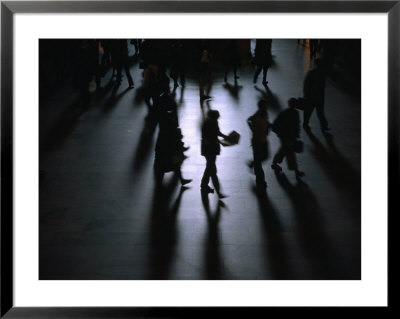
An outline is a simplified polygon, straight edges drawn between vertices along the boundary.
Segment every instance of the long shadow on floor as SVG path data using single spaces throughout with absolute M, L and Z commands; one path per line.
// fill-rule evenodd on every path
M 308 130 L 306 132 L 315 148 L 311 153 L 320 164 L 323 169 L 330 177 L 339 190 L 343 192 L 346 197 L 354 202 L 359 203 L 358 207 L 361 208 L 361 177 L 360 173 L 352 167 L 350 163 L 339 151 L 333 141 L 333 136 L 329 134 L 324 134 L 329 148 L 325 147 L 312 132 Z M 353 212 L 356 216 L 360 216 L 362 209 L 358 209 Z
M 341 260 L 339 260 L 334 252 L 328 235 L 324 227 L 324 223 L 321 217 L 322 215 L 316 198 L 306 183 L 299 181 L 296 185 L 292 185 L 284 173 L 276 173 L 276 177 L 279 183 L 286 192 L 291 200 L 295 211 L 296 233 L 303 252 L 306 259 L 313 268 L 312 279 L 327 280 L 338 279 L 361 279 L 359 278 L 350 278 L 348 273 L 341 264 Z M 349 267 L 349 269 L 354 269 L 354 267 Z
M 118 88 L 119 87 L 115 87 L 112 92 L 109 98 L 108 99 L 104 104 L 102 110 L 103 114 L 105 114 L 109 113 L 118 102 L 127 92 L 131 90 L 129 87 L 117 94 Z
M 263 85 L 264 89 L 262 89 L 257 86 L 254 87 L 256 91 L 258 91 L 261 95 L 261 100 L 263 100 L 267 102 L 268 108 L 275 112 L 279 112 L 282 108 L 280 103 L 279 100 L 269 88 L 267 85 Z
M 95 93 L 95 95 L 83 97 L 79 96 L 60 114 L 54 123 L 50 128 L 44 137 L 40 139 L 40 146 L 41 150 L 52 150 L 62 146 L 63 143 L 73 131 L 76 126 L 79 119 L 85 112 L 87 112 L 92 105 L 97 105 L 104 97 L 111 88 L 112 86 L 111 80 L 105 87 Z M 41 115 L 39 119 L 41 121 L 42 117 Z
M 153 136 L 156 129 L 157 123 L 154 121 L 144 121 L 143 127 L 138 144 L 137 145 L 134 155 L 134 160 L 133 167 L 136 172 L 141 169 L 146 160 L 148 160 L 151 151 L 153 147 Z
M 206 280 L 212 280 L 223 279 L 223 266 L 221 260 L 220 246 L 218 225 L 220 220 L 221 212 L 221 208 L 224 207 L 224 203 L 222 201 L 218 201 L 217 208 L 214 214 L 211 210 L 208 195 L 206 192 L 201 192 L 202 201 L 203 205 L 206 215 L 208 223 L 208 235 L 206 239 L 205 262 L 206 260 L 205 266 L 206 264 L 205 274 Z
M 179 233 L 176 225 L 176 221 L 181 201 L 182 196 L 187 187 L 181 187 L 177 197 L 171 205 L 172 197 L 177 185 L 178 180 L 176 176 L 174 176 L 170 183 L 165 186 L 160 185 L 156 187 L 154 191 L 153 204 L 151 215 L 150 248 L 150 265 L 148 279 L 161 280 L 169 278 L 172 263 L 176 255 L 175 247 L 178 241 Z
M 77 97 L 60 115 L 51 127 L 46 134 L 40 141 L 41 150 L 52 150 L 61 147 L 63 143 L 66 139 L 73 131 L 77 124 L 79 117 L 87 111 L 89 107 L 89 101 L 84 101 L 81 97 Z
M 278 280 L 285 280 L 294 279 L 287 261 L 287 250 L 284 243 L 284 239 L 282 235 L 282 226 L 278 218 L 278 214 L 268 197 L 266 189 L 260 189 L 254 186 L 252 188 L 253 194 L 257 197 L 263 226 L 265 231 L 264 234 L 266 243 L 265 248 L 265 255 L 267 259 L 271 274 L 271 279 Z
M 241 89 L 242 91 L 243 87 L 242 85 L 238 85 L 237 81 L 235 81 L 233 85 L 231 83 L 227 82 L 225 82 L 225 84 L 223 86 L 230 94 L 234 99 L 235 101 L 239 101 L 240 100 L 240 96 L 239 95 Z

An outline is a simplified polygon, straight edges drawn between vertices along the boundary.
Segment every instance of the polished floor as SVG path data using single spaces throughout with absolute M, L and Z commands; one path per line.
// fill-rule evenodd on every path
M 361 105 L 359 92 L 348 89 L 351 85 L 326 79 L 326 115 L 332 130 L 332 136 L 323 136 L 315 113 L 311 119 L 312 133 L 300 132 L 305 144 L 304 152 L 298 155 L 299 166 L 306 174 L 302 182 L 297 182 L 293 173 L 283 164 L 283 175 L 276 176 L 270 167 L 272 156 L 263 164 L 268 187 L 265 193 L 256 192 L 254 175 L 245 162 L 251 159 L 250 132 L 245 119 L 255 112 L 258 99 L 267 99 L 269 106 L 268 111 L 271 122 L 284 107 L 289 97 L 301 97 L 303 77 L 312 65 L 307 49 L 288 39 L 272 41 L 274 64 L 268 74 L 268 90 L 261 83 L 261 75 L 256 86 L 252 84 L 253 67 L 245 62 L 239 70 L 240 79 L 235 87 L 231 73 L 228 86 L 223 83 L 223 71 L 216 68 L 211 94 L 213 98 L 209 104 L 200 105 L 198 82 L 194 75 L 188 74 L 186 86 L 177 88 L 176 97 L 179 107 L 179 118 L 186 145 L 191 145 L 182 169 L 184 177 L 194 179 L 187 189 L 181 189 L 172 173 L 166 174 L 162 190 L 156 192 L 153 176 L 154 147 L 158 131 L 147 130 L 144 120 L 147 110 L 145 104 L 135 98 L 143 73 L 135 63 L 130 67 L 136 87 L 129 91 L 126 76 L 116 94 L 106 88 L 111 75 L 107 74 L 103 80 L 104 90 L 94 95 L 90 108 L 83 111 L 76 101 L 78 94 L 73 88 L 61 87 L 51 96 L 40 102 L 40 146 L 39 279 L 93 279 L 132 280 L 155 279 L 186 280 L 214 279 L 233 280 L 266 280 L 361 279 Z M 225 133 L 235 130 L 241 134 L 240 145 L 224 147 L 216 162 L 223 192 L 229 196 L 220 202 L 215 194 L 201 197 L 200 180 L 205 167 L 205 160 L 200 154 L 200 126 L 207 107 L 220 111 L 220 130 Z M 271 156 L 277 151 L 280 142 L 272 131 L 269 137 Z

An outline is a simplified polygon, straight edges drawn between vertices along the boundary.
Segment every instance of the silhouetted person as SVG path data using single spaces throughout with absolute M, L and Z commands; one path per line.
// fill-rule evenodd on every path
M 172 121 L 171 126 L 172 124 L 179 128 L 178 114 L 177 109 L 177 104 L 175 100 L 167 90 L 158 97 L 154 99 L 154 110 L 157 122 L 159 123 L 160 129 L 162 131 L 164 131 L 163 126 L 164 128 L 165 123 L 168 123 Z M 182 150 L 186 151 L 191 147 L 185 147 L 182 142 Z
M 262 166 L 262 162 L 268 158 L 269 153 L 268 146 L 267 137 L 269 130 L 270 124 L 268 118 L 267 109 L 267 105 L 266 101 L 262 100 L 258 102 L 258 111 L 248 118 L 247 122 L 252 132 L 252 137 L 251 141 L 253 150 L 253 161 L 249 163 L 249 167 L 253 167 L 256 177 L 256 181 L 257 187 L 262 188 L 268 187 L 267 186 L 264 173 Z
M 317 115 L 319 119 L 322 131 L 329 131 L 328 123 L 325 116 L 324 107 L 325 81 L 325 75 L 323 67 L 323 62 L 320 58 L 314 61 L 316 67 L 312 70 L 308 72 L 305 78 L 303 87 L 305 102 L 304 109 L 303 128 L 306 130 L 310 130 L 309 121 L 312 113 L 315 107 L 317 110 Z
M 208 116 L 205 120 L 202 126 L 201 154 L 206 158 L 206 166 L 201 182 L 201 190 L 207 193 L 212 193 L 215 191 L 208 184 L 211 177 L 214 186 L 217 193 L 220 198 L 227 197 L 220 192 L 220 186 L 217 174 L 216 162 L 216 158 L 220 153 L 220 142 L 218 136 L 225 138 L 227 138 L 227 136 L 221 133 L 218 124 L 219 112 L 215 110 L 208 110 Z
M 319 48 L 319 44 L 318 39 L 311 39 L 309 40 L 310 48 L 310 58 L 315 58 L 317 54 Z
M 89 86 L 90 82 L 96 81 L 96 76 L 98 72 L 98 66 L 99 68 L 98 59 L 98 49 L 96 41 L 92 40 L 84 40 L 79 46 L 74 59 L 74 68 L 73 81 L 76 86 L 80 89 L 81 97 L 84 108 L 89 107 L 91 96 L 89 92 L 90 88 Z
M 175 117 L 171 112 L 167 111 L 162 117 L 160 121 L 160 128 L 155 150 L 155 157 L 154 166 L 157 184 L 160 185 L 163 179 L 164 173 L 172 171 L 176 173 L 180 180 L 182 186 L 191 182 L 191 180 L 182 178 L 181 166 L 185 158 L 183 151 L 182 135 L 179 127 L 177 127 Z
M 270 39 L 263 39 L 259 40 L 256 40 L 255 54 L 254 58 L 254 62 L 256 66 L 256 69 L 253 80 L 254 85 L 257 81 L 258 77 L 261 72 L 262 69 L 263 72 L 263 79 L 262 83 L 267 85 L 268 81 L 266 80 L 267 76 L 268 68 L 271 66 L 272 62 L 272 56 L 271 52 L 272 40 Z
M 156 54 L 157 56 L 156 50 L 154 44 L 152 40 L 143 40 L 141 43 L 139 55 L 140 60 L 139 64 L 139 68 L 144 69 L 146 69 L 149 64 L 158 64 L 157 61 Z
M 153 106 L 156 100 L 159 96 L 165 92 L 169 94 L 169 79 L 165 73 L 165 69 L 154 64 L 148 64 L 144 72 L 144 76 L 142 89 L 145 101 L 148 107 L 148 118 L 151 118 L 153 111 Z
M 239 77 L 237 74 L 237 69 L 240 65 L 240 58 L 238 49 L 237 40 L 229 40 L 228 44 L 225 46 L 223 54 L 223 61 L 222 61 L 225 66 L 225 70 L 224 81 L 227 82 L 227 77 L 230 70 L 233 70 L 234 78 L 235 83 Z
M 184 50 L 184 45 L 182 41 L 177 41 L 171 46 L 170 65 L 171 69 L 170 71 L 170 75 L 174 82 L 174 88 L 178 87 L 179 86 L 178 81 L 178 77 L 180 81 L 180 83 L 183 87 L 185 84 L 185 74 L 186 58 Z
M 211 98 L 209 94 L 210 94 L 212 84 L 211 67 L 212 54 L 210 51 L 210 46 L 206 40 L 202 40 L 201 45 L 200 61 L 200 81 L 199 85 L 200 95 L 200 100 L 203 101 L 207 99 Z
M 297 178 L 304 176 L 304 173 L 298 170 L 298 167 L 295 154 L 295 142 L 299 139 L 300 135 L 300 120 L 299 113 L 296 109 L 297 103 L 297 99 L 291 98 L 288 102 L 289 108 L 281 112 L 276 119 L 273 124 L 272 130 L 277 134 L 280 140 L 281 144 L 280 148 L 273 158 L 273 162 L 271 166 L 276 172 L 281 172 L 282 168 L 278 164 L 282 163 L 283 159 L 286 157 L 289 170 L 294 170 Z
M 115 43 L 115 50 L 113 56 L 114 61 L 117 72 L 117 87 L 120 86 L 122 78 L 122 69 L 124 69 L 126 75 L 128 80 L 129 85 L 129 89 L 134 87 L 134 83 L 129 71 L 128 51 L 128 47 L 127 40 L 123 39 L 117 39 Z
M 324 70 L 325 70 L 327 76 L 331 75 L 335 57 L 336 46 L 334 45 L 338 42 L 336 40 L 328 39 L 321 39 L 320 43 L 321 49 L 323 53 Z
M 140 48 L 142 43 L 142 39 L 133 39 L 129 42 L 134 45 L 135 51 L 135 56 L 138 56 L 140 53 Z

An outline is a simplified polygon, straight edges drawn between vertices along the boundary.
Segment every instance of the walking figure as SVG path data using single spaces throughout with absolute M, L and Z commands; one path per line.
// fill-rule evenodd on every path
M 121 83 L 122 75 L 122 69 L 124 69 L 126 75 L 128 80 L 129 85 L 129 89 L 134 87 L 134 83 L 129 71 L 128 54 L 128 47 L 127 40 L 116 40 L 117 42 L 116 41 L 115 53 L 113 57 L 115 64 L 115 65 L 117 72 L 117 87 L 119 87 Z
M 272 40 L 270 39 L 263 39 L 261 40 L 256 40 L 255 54 L 254 58 L 254 62 L 256 66 L 256 70 L 253 79 L 253 83 L 256 84 L 258 77 L 261 72 L 262 69 L 263 72 L 263 79 L 262 83 L 267 85 L 268 81 L 266 80 L 267 76 L 268 68 L 271 66 L 272 62 L 272 57 L 271 50 Z
M 300 120 L 299 113 L 296 109 L 297 105 L 297 99 L 291 98 L 288 102 L 289 108 L 281 112 L 276 119 L 273 124 L 272 130 L 278 135 L 281 143 L 281 147 L 275 155 L 271 167 L 278 173 L 282 171 L 282 169 L 279 165 L 283 160 L 286 157 L 289 170 L 294 170 L 297 179 L 305 175 L 303 172 L 299 171 L 295 153 L 296 147 L 299 142 L 300 132 Z
M 218 124 L 219 112 L 215 110 L 209 110 L 207 119 L 204 122 L 202 126 L 201 154 L 206 158 L 206 166 L 201 182 L 201 190 L 207 193 L 214 193 L 214 189 L 208 185 L 210 177 L 212 181 L 219 198 L 223 198 L 227 195 L 222 194 L 220 190 L 220 185 L 219 180 L 217 175 L 216 158 L 220 153 L 220 141 L 217 136 L 220 136 L 224 138 L 228 138 L 227 136 L 220 132 L 219 126 Z
M 328 123 L 325 116 L 324 105 L 325 77 L 325 73 L 323 69 L 323 62 L 320 58 L 314 61 L 316 67 L 312 70 L 308 72 L 305 78 L 303 87 L 305 102 L 304 110 L 303 127 L 306 131 L 310 130 L 309 121 L 314 108 L 316 108 L 322 131 L 325 132 L 329 131 Z
M 227 77 L 230 70 L 233 70 L 234 78 L 234 82 L 236 83 L 239 77 L 237 74 L 237 69 L 240 65 L 240 58 L 237 40 L 229 40 L 228 44 L 225 46 L 223 54 L 223 61 L 222 61 L 225 67 L 224 82 L 228 82 Z
M 165 173 L 171 171 L 175 172 L 180 180 L 182 187 L 192 181 L 191 179 L 184 179 L 181 172 L 181 166 L 185 158 L 186 158 L 183 153 L 183 144 L 182 139 L 183 137 L 180 129 L 177 125 L 175 114 L 170 111 L 166 111 L 159 119 L 159 128 L 160 128 L 155 150 L 155 154 L 154 167 L 157 185 L 161 185 Z
M 267 186 L 264 173 L 262 166 L 263 161 L 267 159 L 269 155 L 269 150 L 268 146 L 267 137 L 270 127 L 267 110 L 267 102 L 261 99 L 258 103 L 258 110 L 253 115 L 248 118 L 247 122 L 252 132 L 252 138 L 251 140 L 253 152 L 253 161 L 249 162 L 249 167 L 254 169 L 255 177 L 256 175 L 256 183 L 258 188 L 266 188 Z

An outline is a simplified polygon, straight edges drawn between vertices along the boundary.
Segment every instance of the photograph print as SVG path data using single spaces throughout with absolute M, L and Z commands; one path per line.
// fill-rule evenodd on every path
M 123 39 L 39 39 L 39 280 L 361 280 L 361 39 Z

